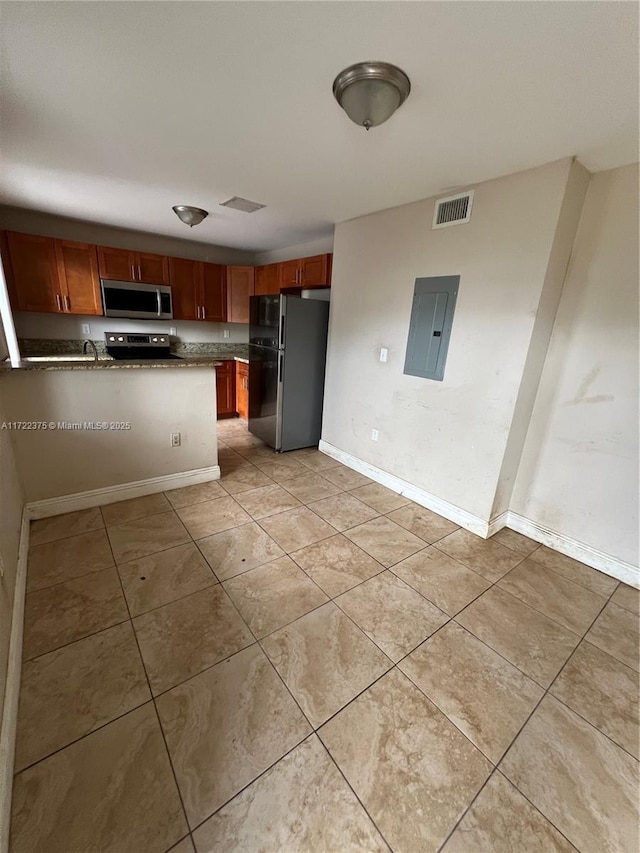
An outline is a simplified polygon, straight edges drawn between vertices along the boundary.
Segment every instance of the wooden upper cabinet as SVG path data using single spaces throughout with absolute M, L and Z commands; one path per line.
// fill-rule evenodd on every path
M 227 322 L 227 296 L 226 271 L 224 266 L 211 263 L 203 263 L 202 279 L 201 310 L 201 319 L 214 322 Z
M 308 257 L 301 259 L 301 271 L 300 275 L 301 283 L 304 288 L 317 287 L 326 287 L 331 283 L 328 275 L 329 269 L 329 254 L 323 254 L 321 255 Z
M 53 238 L 32 235 L 14 232 L 7 232 L 6 237 L 10 267 L 10 288 L 13 306 L 16 310 L 40 312 L 54 312 L 62 310 L 59 278 L 55 242 Z
M 254 278 L 255 268 L 250 266 L 228 266 L 226 270 L 227 286 L 227 322 L 249 324 L 249 299 L 254 293 Z
M 99 246 L 98 251 L 99 274 L 101 278 L 123 281 L 135 281 L 136 260 L 135 257 L 136 253 L 132 251 Z
M 138 276 L 137 281 L 144 283 L 163 285 L 169 285 L 169 259 L 164 256 L 146 253 L 136 253 L 136 263 Z
M 278 275 L 279 289 L 330 287 L 332 254 L 323 254 L 321 255 L 295 259 L 278 264 L 279 271 Z
M 169 260 L 166 256 L 99 246 L 98 251 L 99 271 L 100 277 L 106 279 L 164 285 L 169 284 Z
M 280 289 L 278 274 L 278 264 L 272 264 L 255 267 L 255 295 L 268 295 L 277 294 Z
M 84 315 L 102 315 L 102 309 L 96 247 L 88 244 L 12 232 L 7 232 L 6 245 L 9 258 L 9 279 L 12 304 L 15 310 L 55 313 L 68 313 Z
M 201 262 L 178 258 L 169 258 L 169 281 L 172 288 L 173 310 L 174 319 L 193 320 L 200 319 L 198 296 L 201 287 L 202 267 Z
M 65 312 L 69 313 L 87 315 L 102 315 L 102 308 L 96 246 L 92 245 L 63 240 L 55 240 L 61 296 Z
M 280 289 L 285 288 L 297 287 L 301 286 L 300 277 L 300 273 L 301 267 L 299 258 L 278 264 L 278 281 Z

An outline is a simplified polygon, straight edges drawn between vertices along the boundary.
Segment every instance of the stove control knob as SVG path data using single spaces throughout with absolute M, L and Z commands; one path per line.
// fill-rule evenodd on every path
M 118 336 L 118 340 L 119 342 L 123 342 L 124 341 L 124 337 L 122 336 Z
M 115 336 L 111 335 L 110 337 L 109 335 L 109 339 L 110 341 L 114 341 L 116 340 Z
M 165 343 L 165 338 L 163 337 L 161 337 L 160 340 L 161 343 Z
M 153 343 L 158 342 L 158 338 L 157 337 L 153 337 L 152 340 Z

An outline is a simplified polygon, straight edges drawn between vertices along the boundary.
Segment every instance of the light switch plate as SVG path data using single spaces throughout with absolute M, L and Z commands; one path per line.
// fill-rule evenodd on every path
M 91 331 L 91 329 L 90 324 L 84 323 L 82 325 L 82 334 L 85 335 L 90 335 Z
M 377 442 L 379 437 L 379 432 L 378 430 L 374 428 L 371 432 L 371 438 L 372 440 Z
M 380 349 L 380 354 L 379 358 L 380 362 L 386 363 L 388 360 L 388 348 L 384 347 Z
M 224 329 L 223 332 L 223 337 L 225 338 L 229 338 L 230 336 L 230 332 L 228 329 Z
M 169 328 L 169 335 L 172 336 L 176 336 L 177 334 L 177 328 L 173 326 Z

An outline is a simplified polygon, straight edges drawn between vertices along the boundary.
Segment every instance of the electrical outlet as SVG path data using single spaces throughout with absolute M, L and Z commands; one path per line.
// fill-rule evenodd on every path
M 388 360 L 388 349 L 384 347 L 380 349 L 380 354 L 379 358 L 380 362 L 386 363 Z
M 230 332 L 228 329 L 224 329 L 223 332 L 223 337 L 225 338 L 229 338 L 230 336 Z
M 376 429 L 372 429 L 371 434 L 371 439 L 374 441 L 378 441 L 379 435 L 379 431 Z
M 179 447 L 181 444 L 181 435 L 178 431 L 177 433 L 172 433 L 170 436 L 171 447 Z
M 177 334 L 177 328 L 173 326 L 169 328 L 169 335 L 172 336 L 176 336 Z
M 86 323 L 82 324 L 82 334 L 85 335 L 90 335 L 91 331 L 91 329 L 90 324 Z

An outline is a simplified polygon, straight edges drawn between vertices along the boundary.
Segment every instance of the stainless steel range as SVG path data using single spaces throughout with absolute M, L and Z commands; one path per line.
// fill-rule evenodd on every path
M 164 333 L 153 333 L 147 334 L 116 332 L 107 332 L 105 336 L 106 350 L 109 355 L 116 359 L 151 359 L 155 360 L 168 359 L 179 359 L 180 357 L 170 352 L 170 336 Z

